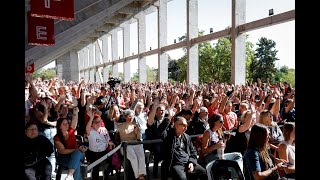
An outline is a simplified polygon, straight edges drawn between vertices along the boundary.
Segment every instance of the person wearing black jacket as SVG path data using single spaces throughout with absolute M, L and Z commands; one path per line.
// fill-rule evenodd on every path
M 207 179 L 206 171 L 202 166 L 197 163 L 197 152 L 193 144 L 189 135 L 185 133 L 187 126 L 187 120 L 183 117 L 179 116 L 174 119 L 174 125 L 170 127 L 163 139 L 163 147 L 166 147 L 167 150 L 163 152 L 163 161 L 161 167 L 161 180 L 167 180 L 170 173 L 172 179 L 177 180 L 194 180 L 198 179 L 205 180 Z
M 49 139 L 44 136 L 39 134 L 38 128 L 36 124 L 32 122 L 30 122 L 26 124 L 25 129 L 26 132 L 23 141 L 24 160 L 25 170 L 26 179 L 33 180 L 40 176 L 42 180 L 51 180 L 52 166 L 50 162 L 47 158 L 48 157 L 54 152 L 54 148 L 52 144 L 49 140 Z

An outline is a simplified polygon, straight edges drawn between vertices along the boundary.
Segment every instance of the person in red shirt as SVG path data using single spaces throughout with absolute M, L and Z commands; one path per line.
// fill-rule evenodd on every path
M 58 164 L 68 168 L 68 173 L 66 179 L 67 180 L 73 179 L 76 180 L 82 180 L 81 174 L 80 171 L 81 164 L 84 159 L 84 153 L 87 149 L 87 147 L 83 146 L 78 147 L 76 138 L 75 134 L 75 130 L 77 125 L 78 119 L 78 114 L 79 110 L 77 107 L 73 109 L 72 121 L 69 124 L 69 121 L 65 118 L 59 118 L 57 121 L 57 133 L 54 137 L 54 142 L 55 146 L 57 149 L 57 160 Z

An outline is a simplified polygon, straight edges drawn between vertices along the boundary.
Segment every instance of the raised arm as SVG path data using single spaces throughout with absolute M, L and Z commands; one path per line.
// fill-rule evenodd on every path
M 80 108 L 77 107 L 73 108 L 73 110 L 72 119 L 70 127 L 74 129 L 76 129 L 78 121 L 78 115 L 79 109 Z
M 159 98 L 155 98 L 157 99 L 154 99 L 152 110 L 149 114 L 148 119 L 148 125 L 150 125 L 150 127 L 153 123 L 157 108 L 158 108 L 159 104 Z

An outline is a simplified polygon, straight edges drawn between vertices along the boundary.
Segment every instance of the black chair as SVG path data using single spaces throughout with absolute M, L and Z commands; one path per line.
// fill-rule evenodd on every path
M 231 160 L 222 159 L 218 159 L 212 161 L 206 165 L 206 169 L 208 178 L 208 180 L 228 179 L 245 180 L 244 175 L 237 161 Z

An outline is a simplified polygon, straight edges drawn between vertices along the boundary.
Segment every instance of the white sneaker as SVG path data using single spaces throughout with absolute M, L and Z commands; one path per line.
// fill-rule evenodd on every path
M 73 176 L 69 176 L 67 175 L 65 179 L 66 180 L 74 180 Z

